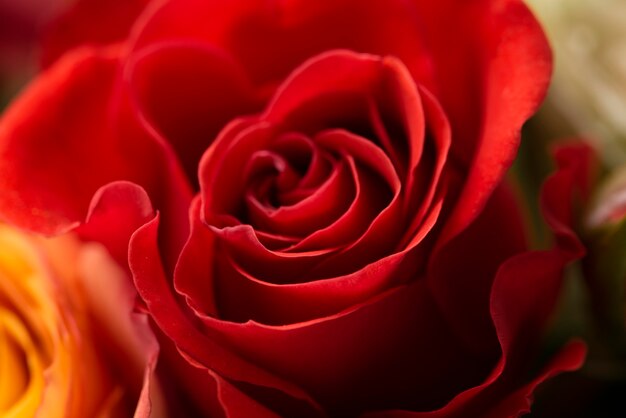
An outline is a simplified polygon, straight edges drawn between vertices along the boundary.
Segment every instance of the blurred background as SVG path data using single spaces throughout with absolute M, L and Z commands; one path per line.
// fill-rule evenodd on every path
M 543 23 L 554 50 L 555 66 L 553 81 L 546 104 L 535 121 L 547 135 L 554 138 L 572 135 L 583 135 L 593 142 L 601 152 L 604 161 L 611 166 L 621 165 L 626 159 L 626 0 L 530 0 L 529 4 Z
M 542 179 L 553 169 L 548 150 L 561 142 L 583 139 L 592 145 L 599 158 L 594 196 L 580 208 L 578 232 L 588 248 L 587 258 L 569 269 L 559 311 L 546 338 L 546 352 L 571 337 L 582 337 L 587 341 L 589 349 L 586 363 L 580 371 L 562 375 L 542 386 L 537 394 L 531 417 L 625 417 L 626 413 L 626 225 L 624 218 L 626 183 L 625 169 L 626 159 L 626 0 L 528 0 L 529 4 L 543 24 L 554 51 L 555 66 L 552 83 L 546 101 L 538 113 L 525 126 L 522 147 L 513 172 L 530 202 L 533 219 L 538 220 L 538 203 L 536 198 Z M 539 243 L 546 235 L 540 222 L 535 221 Z M 613 213 L 614 220 L 594 220 L 601 213 Z
M 62 13 L 65 8 L 69 7 L 71 0 L 0 0 L 0 106 L 4 106 L 34 74 L 37 70 L 39 58 L 38 44 L 46 29 L 55 17 Z

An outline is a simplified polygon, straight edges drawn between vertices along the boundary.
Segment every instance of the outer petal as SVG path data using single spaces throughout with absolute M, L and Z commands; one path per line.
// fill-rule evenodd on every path
M 208 372 L 211 377 L 215 380 L 216 386 L 216 393 L 220 402 L 225 418 L 251 417 L 260 418 L 278 418 L 281 416 L 276 413 L 271 411 L 248 396 L 228 381 L 212 372 Z
M 489 309 L 490 292 L 498 268 L 508 258 L 527 249 L 523 218 L 519 210 L 517 198 L 507 186 L 503 185 L 495 191 L 484 210 L 471 226 L 437 253 L 428 277 L 433 293 L 450 325 L 460 336 L 470 350 L 493 356 L 497 355 L 498 346 Z
M 113 83 L 119 50 L 98 51 L 80 50 L 63 60 L 56 66 L 39 77 L 17 101 L 6 112 L 0 121 L 0 187 L 4 191 L 0 199 L 0 211 L 5 218 L 20 226 L 48 233 L 61 232 L 75 226 L 77 221 L 84 217 L 93 194 L 98 187 L 114 177 L 116 171 L 122 171 L 120 158 L 115 155 L 102 130 L 94 132 L 95 125 L 101 127 L 106 117 L 105 105 L 114 91 Z
M 426 79 L 430 73 L 430 64 L 424 50 L 417 13 L 404 1 L 373 0 L 365 7 L 356 0 L 343 0 L 332 2 L 316 2 L 313 6 L 307 1 L 299 0 L 284 2 L 273 0 L 252 1 L 248 0 L 239 0 L 227 2 L 187 0 L 173 2 L 163 3 L 162 7 L 154 7 L 150 16 L 146 15 L 133 31 L 135 47 L 142 48 L 149 44 L 166 39 L 191 39 L 214 45 L 230 54 L 248 71 L 251 78 L 259 85 L 275 86 L 298 65 L 307 59 L 326 50 L 342 48 L 382 55 L 393 55 L 401 58 L 417 79 Z
M 425 24 L 429 27 L 429 38 L 437 67 L 436 74 L 442 89 L 435 91 L 451 122 L 453 133 L 452 153 L 458 159 L 468 165 L 469 171 L 461 196 L 441 238 L 441 245 L 464 229 L 479 213 L 515 158 L 519 144 L 521 125 L 535 112 L 545 95 L 551 74 L 552 62 L 550 48 L 541 27 L 527 7 L 520 0 L 483 0 L 464 2 L 450 0 L 435 2 L 414 0 L 420 10 L 428 9 L 431 13 Z M 438 22 L 443 21 L 455 27 L 455 31 L 442 31 Z
M 120 76 L 120 60 L 125 52 L 116 46 L 105 50 L 81 49 L 69 54 L 40 76 L 6 112 L 0 120 L 0 189 L 4 190 L 0 198 L 0 217 L 21 227 L 46 234 L 59 234 L 83 223 L 91 207 L 92 197 L 100 188 L 113 181 L 125 180 L 135 182 L 146 190 L 154 206 L 163 212 L 168 224 L 166 246 L 174 258 L 187 235 L 187 224 L 177 225 L 174 220 L 180 214 L 184 220 L 191 197 L 190 186 L 186 182 L 171 150 L 149 128 L 128 102 Z M 116 202 L 111 202 L 112 193 L 105 196 L 109 200 L 107 212 L 115 211 Z M 125 250 L 119 247 L 112 250 L 119 259 Z M 90 236 L 104 241 L 109 238 Z
M 44 37 L 42 62 L 44 67 L 49 66 L 67 51 L 82 46 L 103 45 L 123 40 L 128 34 L 132 25 L 150 0 L 77 0 L 51 24 Z
M 458 44 L 435 37 L 437 42 L 432 49 L 435 54 L 440 54 L 437 75 L 443 80 L 452 80 L 455 90 L 439 90 L 439 96 L 451 119 L 454 137 L 452 155 L 469 165 L 470 169 L 458 201 L 440 239 L 439 245 L 432 258 L 433 283 L 435 295 L 452 324 L 461 334 L 467 343 L 479 350 L 485 350 L 484 342 L 492 344 L 490 350 L 494 350 L 493 330 L 487 310 L 490 286 L 500 263 L 508 257 L 524 249 L 523 239 L 508 240 L 506 245 L 496 245 L 495 251 L 488 249 L 489 240 L 485 240 L 485 232 L 478 232 L 481 217 L 474 219 L 502 177 L 516 153 L 520 126 L 539 104 L 546 89 L 551 65 L 550 54 L 543 32 L 522 2 L 505 0 L 468 2 L 463 6 L 467 9 L 457 16 L 465 16 L 454 24 L 471 40 Z M 465 51 L 480 47 L 482 60 L 476 67 L 463 65 L 463 52 L 450 53 L 444 45 L 454 45 Z M 456 59 L 457 65 L 483 75 L 478 88 L 454 75 L 453 64 Z M 506 216 L 500 220 L 501 227 L 495 227 L 491 224 L 483 231 L 497 231 L 503 227 L 512 233 L 502 234 L 512 237 L 519 236 L 524 227 Z M 483 114 L 462 111 L 468 109 L 467 98 L 473 96 L 482 97 Z M 453 273 L 467 270 L 468 262 L 483 269 L 481 274 L 470 277 Z M 468 253 L 460 249 L 473 248 L 470 242 L 483 242 L 483 251 L 463 259 Z M 442 16 L 449 14 L 450 2 L 444 1 L 431 8 Z M 509 208 L 495 213 L 513 213 L 512 219 L 520 218 L 514 203 L 504 205 Z M 475 129 L 476 141 L 460 129 Z M 457 235 L 473 221 L 468 231 Z M 496 256 L 485 262 L 484 255 Z M 469 288 L 475 297 L 466 297 Z M 482 44 L 475 43 L 477 37 L 484 40 Z M 462 312 L 476 313 L 469 316 Z M 476 31 L 477 26 L 485 30 Z M 481 277 L 479 285 L 475 279 Z
M 161 261 L 157 241 L 157 232 L 160 218 L 156 216 L 153 220 L 136 231 L 130 241 L 129 259 L 137 290 L 146 303 L 151 315 L 166 335 L 173 340 L 179 349 L 192 364 L 207 366 L 221 375 L 237 381 L 250 381 L 264 387 L 277 389 L 300 401 L 315 407 L 315 403 L 301 389 L 286 381 L 270 374 L 258 366 L 240 357 L 228 350 L 219 337 L 201 332 L 187 310 L 180 305 L 168 283 Z
M 502 370 L 502 364 L 499 365 L 495 372 L 483 385 L 463 392 L 442 409 L 430 412 L 388 411 L 377 413 L 365 414 L 364 417 L 371 418 L 452 418 L 477 417 L 492 418 L 517 417 L 529 411 L 529 405 L 532 393 L 537 386 L 546 380 L 561 372 L 574 370 L 580 367 L 584 358 L 586 350 L 584 344 L 577 341 L 569 344 L 553 358 L 551 362 L 531 381 L 512 393 L 505 393 L 496 385 L 489 387 Z M 486 387 L 494 390 L 485 390 Z
M 283 376 L 305 388 L 332 410 L 348 412 L 354 405 L 376 407 L 413 403 L 422 407 L 437 405 L 455 393 L 446 377 L 454 375 L 458 390 L 484 377 L 480 373 L 485 370 L 480 361 L 470 361 L 457 349 L 459 345 L 452 336 L 441 332 L 446 328 L 431 300 L 424 281 L 419 281 L 411 286 L 403 286 L 331 317 L 290 326 L 270 327 L 253 323 L 237 324 L 206 317 L 200 318 L 205 326 L 199 325 L 194 313 L 185 307 L 182 299 L 176 299 L 161 269 L 156 248 L 156 220 L 137 231 L 131 241 L 131 265 L 139 291 L 155 320 L 193 364 L 213 370 L 222 376 L 253 388 L 256 399 L 265 399 L 273 407 L 280 406 L 257 392 L 266 385 L 296 399 L 306 399 L 300 391 L 275 376 Z M 421 394 L 417 397 L 409 395 L 413 391 Z M 263 370 L 271 370 L 273 375 L 268 374 Z M 371 341 L 365 347 L 362 341 Z
M 399 407 L 410 409 L 430 409 L 440 407 L 453 395 L 484 378 L 485 365 L 482 360 L 466 354 L 458 340 L 446 330 L 445 324 L 433 303 L 423 280 L 408 286 L 402 286 L 335 315 L 320 319 L 286 326 L 272 327 L 254 323 L 236 324 L 209 318 L 204 319 L 208 332 L 218 332 L 234 349 L 280 375 L 285 376 L 309 390 L 327 409 L 331 415 L 347 416 L 366 410 Z
M 107 184 L 99 189 L 95 194 L 91 202 L 86 224 L 81 226 L 78 231 L 82 238 L 88 241 L 98 241 L 105 245 L 111 254 L 121 266 L 127 266 L 128 250 L 128 242 L 133 232 L 139 227 L 151 219 L 153 215 L 153 209 L 149 198 L 142 188 L 132 183 L 120 181 Z M 110 227 L 115 224 L 115 228 Z
M 534 379 L 524 382 L 524 378 L 536 358 L 538 342 L 556 302 L 563 277 L 563 270 L 566 265 L 584 255 L 584 249 L 573 231 L 573 207 L 576 198 L 585 195 L 591 158 L 588 148 L 583 146 L 558 149 L 556 156 L 559 170 L 545 182 L 541 201 L 545 219 L 556 237 L 556 245 L 552 250 L 529 252 L 512 257 L 501 266 L 496 275 L 490 297 L 490 310 L 502 352 L 501 360 L 489 376 L 481 385 L 462 392 L 443 408 L 424 414 L 405 411 L 398 411 L 382 415 L 396 417 L 425 417 L 432 418 L 478 416 L 496 417 L 507 416 L 516 416 L 529 411 L 532 391 L 542 382 L 559 372 L 578 369 L 582 364 L 586 350 L 581 342 L 573 342 L 562 349 Z
M 125 73 L 138 109 L 149 125 L 166 138 L 178 155 L 187 175 L 192 181 L 196 181 L 198 160 L 223 127 L 234 117 L 252 113 L 257 110 L 258 104 L 246 75 L 228 55 L 210 45 L 177 40 L 169 40 L 134 52 L 126 64 Z

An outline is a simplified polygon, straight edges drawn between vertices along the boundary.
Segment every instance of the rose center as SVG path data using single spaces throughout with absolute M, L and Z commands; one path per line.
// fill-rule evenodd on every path
M 290 237 L 305 236 L 332 223 L 345 212 L 354 196 L 355 186 L 349 165 L 345 159 L 318 143 L 317 136 L 312 138 L 302 133 L 288 132 L 280 134 L 265 146 L 252 152 L 246 162 L 243 173 L 244 182 L 243 209 L 237 216 L 240 221 L 251 225 L 259 232 L 283 234 L 287 231 Z

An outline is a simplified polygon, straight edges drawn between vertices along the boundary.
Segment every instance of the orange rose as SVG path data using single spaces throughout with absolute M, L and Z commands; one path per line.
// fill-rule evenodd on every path
M 131 297 L 121 301 L 128 309 L 115 309 L 128 315 L 117 314 L 109 319 L 117 324 L 99 322 L 105 313 L 89 296 L 102 289 L 94 285 L 100 282 L 97 276 L 86 272 L 80 267 L 89 261 L 92 271 L 107 271 L 109 291 L 101 293 L 101 301 L 124 295 L 123 274 L 117 274 L 119 269 L 98 247 L 82 246 L 70 238 L 44 242 L 36 241 L 4 225 L 0 225 L 0 417 L 40 417 L 53 418 L 129 416 L 149 416 L 149 393 L 154 387 L 148 377 L 142 385 L 144 369 L 153 370 L 156 357 L 156 342 L 144 320 L 142 333 L 140 321 L 131 320 L 130 309 Z M 117 353 L 123 360 L 115 361 Z M 127 369 L 120 370 L 122 361 Z

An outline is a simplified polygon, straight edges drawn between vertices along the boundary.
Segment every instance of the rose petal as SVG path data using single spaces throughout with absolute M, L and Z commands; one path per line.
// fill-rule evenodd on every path
M 383 55 L 399 56 L 418 80 L 426 80 L 431 78 L 432 65 L 424 52 L 420 15 L 405 1 L 373 0 L 364 8 L 357 0 L 344 0 L 311 5 L 301 0 L 290 2 L 237 0 L 226 3 L 210 3 L 190 0 L 178 2 L 165 3 L 147 19 L 142 27 L 136 27 L 135 42 L 137 48 L 172 37 L 193 39 L 209 43 L 230 52 L 249 73 L 257 85 L 276 85 L 298 65 L 310 57 L 331 49 L 343 48 Z
M 416 303 L 415 292 L 422 294 L 423 290 L 390 293 L 399 295 L 392 298 L 380 298 L 335 317 L 296 326 L 269 328 L 250 323 L 239 325 L 214 320 L 212 331 L 206 330 L 206 336 L 200 334 L 171 296 L 171 291 L 161 288 L 166 282 L 158 268 L 158 259 L 154 259 L 156 244 L 145 240 L 154 240 L 156 223 L 152 222 L 137 232 L 131 241 L 131 263 L 138 288 L 158 323 L 177 343 L 179 347 L 192 361 L 214 369 L 223 376 L 258 384 L 269 378 L 259 373 L 258 366 L 243 363 L 230 351 L 223 351 L 217 342 L 227 337 L 230 346 L 253 360 L 255 364 L 272 363 L 272 369 L 279 367 L 281 375 L 299 374 L 297 381 L 315 382 L 315 393 L 323 393 L 330 403 L 333 397 L 344 398 L 343 391 L 350 391 L 352 397 L 363 393 L 364 387 L 373 392 L 384 391 L 385 397 L 369 396 L 382 402 L 388 401 L 387 397 L 404 399 L 403 392 L 425 380 L 406 382 L 409 377 L 424 373 L 423 367 L 426 363 L 436 375 L 441 377 L 444 366 L 434 365 L 434 359 L 442 359 L 443 347 L 450 349 L 458 345 L 448 341 L 435 349 L 432 335 L 444 336 L 427 327 L 441 329 L 436 323 L 437 314 L 414 308 L 430 306 L 427 301 Z M 446 358 L 445 364 L 456 377 L 465 367 L 478 365 L 460 355 L 458 364 Z M 313 337 L 310 333 L 330 334 L 315 341 L 327 341 L 328 346 L 317 346 L 312 351 L 306 348 Z M 397 381 L 400 388 L 387 392 L 389 381 L 376 376 L 406 376 Z M 376 346 L 362 347 L 363 333 L 379 335 Z M 366 378 L 358 373 L 366 373 L 368 383 L 346 384 L 343 379 L 354 379 L 357 383 Z M 278 383 L 270 384 L 293 396 L 293 390 Z M 420 332 L 430 336 L 428 345 L 421 344 Z M 418 332 L 404 332 L 418 325 L 428 328 Z M 441 397 L 441 390 L 433 387 L 431 378 L 428 387 Z M 429 403 L 438 397 L 426 395 L 421 401 Z M 327 386 L 329 381 L 336 382 L 341 392 Z M 424 358 L 414 365 L 416 353 L 424 353 Z M 467 379 L 474 380 L 476 376 L 475 371 L 468 371 Z M 407 354 L 406 358 L 396 347 L 405 347 Z M 442 387 L 449 388 L 449 381 L 443 377 Z M 405 344 L 395 339 L 406 341 L 407 337 L 414 343 Z M 414 366 L 419 368 L 420 373 L 409 372 Z M 325 379 L 324 374 L 332 373 L 333 379 Z M 312 357 L 304 362 L 301 355 Z M 392 349 L 394 354 L 380 352 Z M 259 356 L 268 356 L 263 362 Z M 340 380 L 336 376 L 346 376 Z
M 324 228 L 317 230 L 286 250 L 294 253 L 332 247 L 349 246 L 359 239 L 371 226 L 373 222 L 380 222 L 378 218 L 382 211 L 391 205 L 397 205 L 397 198 L 399 194 L 399 180 L 391 174 L 392 184 L 387 184 L 377 173 L 373 172 L 376 168 L 367 166 L 367 161 L 356 161 L 354 157 L 359 158 L 359 153 L 352 154 L 338 147 L 338 151 L 344 155 L 343 159 L 349 164 L 356 187 L 356 196 L 342 215 L 333 223 Z M 370 145 L 368 141 L 344 131 L 327 131 L 320 134 L 317 139 L 320 143 L 329 145 L 335 142 L 350 143 L 360 143 L 362 153 L 374 158 L 378 158 L 384 168 L 387 158 L 375 147 Z
M 281 416 L 271 411 L 248 396 L 240 391 L 240 390 L 218 375 L 214 373 L 209 372 L 216 383 L 216 392 L 226 417 L 247 417 L 270 418 L 278 418 Z
M 129 182 L 120 181 L 107 184 L 99 189 L 95 194 L 91 202 L 86 222 L 77 231 L 85 241 L 97 241 L 105 245 L 120 266 L 127 266 L 128 254 L 128 243 L 131 235 L 138 227 L 144 224 L 154 216 L 152 205 L 145 191 L 137 185 Z M 110 227 L 114 224 L 115 228 Z
M 564 147 L 556 152 L 558 171 L 545 181 L 541 197 L 544 216 L 556 237 L 556 245 L 552 250 L 527 252 L 510 258 L 498 270 L 490 295 L 490 312 L 502 353 L 500 361 L 489 376 L 482 384 L 460 393 L 449 403 L 439 410 L 423 413 L 404 411 L 383 412 L 383 416 L 401 417 L 448 418 L 472 415 L 489 417 L 516 416 L 528 411 L 530 407 L 530 397 L 536 386 L 556 373 L 579 368 L 582 364 L 586 353 L 585 344 L 575 341 L 563 348 L 548 364 L 540 374 L 529 381 L 523 382 L 532 361 L 536 359 L 538 342 L 544 330 L 549 316 L 553 311 L 563 279 L 563 270 L 567 264 L 584 255 L 584 249 L 572 229 L 572 204 L 578 193 L 588 191 L 588 178 L 591 157 L 589 147 Z M 494 404 L 494 399 L 500 401 Z
M 453 165 L 449 158 L 449 150 L 452 143 L 451 131 L 448 120 L 442 108 L 432 94 L 423 88 L 419 88 L 426 121 L 426 140 L 424 152 L 426 156 L 420 160 L 408 165 L 411 169 L 405 190 L 405 211 L 412 219 L 411 225 L 407 228 L 406 239 L 410 239 L 419 228 L 425 215 L 430 209 L 433 201 L 443 188 L 449 187 L 449 182 L 445 176 L 458 175 L 459 167 Z
M 212 230 L 218 235 L 224 250 L 237 260 L 245 260 L 245 264 L 255 269 L 259 277 L 266 277 L 276 283 L 285 283 L 302 281 L 308 271 L 330 254 L 337 252 L 337 248 L 332 247 L 305 251 L 295 253 L 269 249 L 262 244 L 253 228 L 249 225 L 237 225 L 220 228 L 211 226 Z M 269 269 L 274 265 L 274 274 L 269 274 Z M 275 269 L 278 264 L 280 269 Z
M 204 217 L 209 223 L 214 224 L 215 214 L 236 215 L 241 215 L 247 180 L 243 177 L 242 168 L 247 166 L 249 157 L 254 151 L 268 147 L 276 131 L 266 123 L 259 123 L 249 119 L 240 119 L 232 122 L 226 127 L 222 131 L 211 147 L 203 154 L 199 169 L 199 178 L 204 207 Z M 230 187 L 220 187 L 226 179 Z
M 498 269 L 503 262 L 513 255 L 527 250 L 526 230 L 516 196 L 504 185 L 495 191 L 483 212 L 470 227 L 435 255 L 431 255 L 429 280 L 435 297 L 449 322 L 471 350 L 478 352 L 496 354 L 497 347 L 492 320 L 489 314 L 489 301 L 492 284 Z
M 351 173 L 351 167 L 345 162 L 341 161 L 335 165 L 325 182 L 309 195 L 300 201 L 291 205 L 269 208 L 253 198 L 248 211 L 249 223 L 254 226 L 256 230 L 287 234 L 294 236 L 306 236 L 319 229 L 334 223 L 345 211 L 355 197 L 355 184 L 354 173 Z
M 190 236 L 182 250 L 175 269 L 173 285 L 178 293 L 184 296 L 189 307 L 197 314 L 217 316 L 217 311 L 214 291 L 215 287 L 214 278 L 214 267 L 216 251 L 215 235 L 202 221 L 200 216 L 201 204 L 199 197 L 195 198 L 191 206 L 189 213 L 191 228 Z
M 183 264 L 187 275 L 177 277 L 195 287 L 214 286 L 214 290 L 197 295 L 194 298 L 204 295 L 217 301 L 219 315 L 213 314 L 214 310 L 204 311 L 195 309 L 196 313 L 201 319 L 207 316 L 212 316 L 227 320 L 244 322 L 249 319 L 268 325 L 286 325 L 328 317 L 368 300 L 389 289 L 413 280 L 418 271 L 415 266 L 419 266 L 423 261 L 419 252 L 413 251 L 418 240 L 399 252 L 371 263 L 353 272 L 322 279 L 303 281 L 307 276 L 296 276 L 300 282 L 275 284 L 271 281 L 265 281 L 247 271 L 225 251 L 215 250 L 216 266 L 214 272 L 197 275 L 192 273 L 201 269 L 204 264 L 185 259 Z M 428 233 L 437 219 L 441 205 L 432 211 L 425 223 L 424 235 Z M 206 283 L 204 278 L 211 278 Z M 194 284 L 198 280 L 202 284 Z
M 554 356 L 546 367 L 532 381 L 506 397 L 494 408 L 489 411 L 487 418 L 496 418 L 504 416 L 513 416 L 530 412 L 530 405 L 532 401 L 532 394 L 539 385 L 560 373 L 579 369 L 584 363 L 586 352 L 586 345 L 580 341 L 572 341 L 564 347 Z
M 178 156 L 189 178 L 195 182 L 198 162 L 204 150 L 208 147 L 224 125 L 234 117 L 250 113 L 258 107 L 250 85 L 242 69 L 223 52 L 204 44 L 171 40 L 134 52 L 127 64 L 126 73 L 139 110 L 150 124 L 170 143 Z
M 333 316 L 293 325 L 270 327 L 251 322 L 237 324 L 210 318 L 203 319 L 208 332 L 216 332 L 236 350 L 257 364 L 272 370 L 305 388 L 324 404 L 330 414 L 337 413 L 347 415 L 356 411 L 402 405 L 408 408 L 432 408 L 442 404 L 466 385 L 480 381 L 484 364 L 469 359 L 466 353 L 457 350 L 459 344 L 447 330 L 431 300 L 424 282 L 419 280 L 411 285 L 397 288 Z
M 62 55 L 72 49 L 83 46 L 105 45 L 123 40 L 129 33 L 131 26 L 149 1 L 150 0 L 77 0 L 61 15 L 55 19 L 47 30 L 42 42 L 43 55 L 41 60 L 44 67 L 48 67 Z
M 483 404 L 471 403 L 484 387 L 482 386 L 462 392 L 445 407 L 436 411 L 426 412 L 398 411 L 400 410 L 367 413 L 362 417 L 367 418 L 460 418 L 470 416 L 479 416 L 487 418 L 495 418 L 519 416 L 529 411 L 529 404 L 532 393 L 536 387 L 553 376 L 562 372 L 575 370 L 582 366 L 586 350 L 584 344 L 578 341 L 574 341 L 566 346 L 552 358 L 549 364 L 530 382 L 512 393 L 505 395 L 491 393 L 483 398 Z M 489 404 L 489 400 L 497 400 L 497 405 L 494 407 L 484 406 Z M 493 375 L 488 381 L 490 384 L 493 380 Z M 499 365 L 498 373 L 502 371 Z
M 514 0 L 463 2 L 448 0 L 437 2 L 414 1 L 421 13 L 429 17 L 424 23 L 429 36 L 439 82 L 438 89 L 433 90 L 449 117 L 453 132 L 452 154 L 455 160 L 470 168 L 461 195 L 441 237 L 441 246 L 471 223 L 478 215 L 512 163 L 518 150 L 521 125 L 532 115 L 541 103 L 547 90 L 552 67 L 551 50 L 540 25 L 523 2 Z M 440 25 L 442 20 L 456 29 L 453 31 L 442 31 Z
M 117 86 L 120 49 L 114 48 L 107 50 L 81 49 L 65 57 L 36 80 L 22 96 L 7 110 L 0 123 L 0 187 L 6 191 L 0 198 L 0 214 L 6 219 L 22 227 L 47 234 L 57 234 L 71 229 L 84 221 L 94 193 L 109 182 L 119 180 L 133 181 L 147 190 L 154 204 L 169 219 L 186 210 L 190 195 L 190 191 L 168 149 L 153 138 L 129 108 Z M 171 241 L 173 250 L 180 240 L 174 232 Z M 184 228 L 178 234 L 186 235 Z
M 106 104 L 115 90 L 113 86 L 120 50 L 97 51 L 82 49 L 66 57 L 55 66 L 40 76 L 28 89 L 6 112 L 0 122 L 0 188 L 5 191 L 0 198 L 0 210 L 6 219 L 20 226 L 50 234 L 67 230 L 83 220 L 93 193 L 102 185 L 112 180 L 125 170 L 111 143 L 106 136 L 106 129 L 92 131 L 94 126 L 106 126 Z
M 580 256 L 584 249 L 574 231 L 575 221 L 574 217 L 579 199 L 587 199 L 591 193 L 591 182 L 593 178 L 594 156 L 592 148 L 584 143 L 559 146 L 555 149 L 554 156 L 558 169 L 557 173 L 552 175 L 543 185 L 540 202 L 543 215 L 555 235 L 556 243 L 565 251 L 574 256 Z
M 169 286 L 160 258 L 157 242 L 157 233 L 159 222 L 158 216 L 134 233 L 130 241 L 129 260 L 137 290 L 145 302 L 153 318 L 166 335 L 173 340 L 191 364 L 205 365 L 221 375 L 237 381 L 245 381 L 276 389 L 315 408 L 315 404 L 308 395 L 294 385 L 281 379 L 240 357 L 222 345 L 219 338 L 200 332 L 189 316 L 189 312 L 180 306 Z

